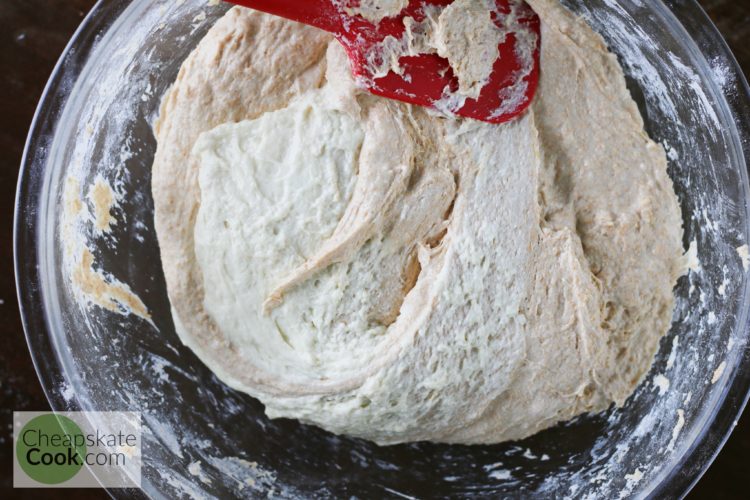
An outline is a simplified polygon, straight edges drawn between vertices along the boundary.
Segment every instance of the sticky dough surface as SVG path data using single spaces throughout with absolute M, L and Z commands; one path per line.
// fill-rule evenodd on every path
M 165 97 L 157 125 L 158 149 L 153 172 L 156 223 L 175 324 L 182 339 L 228 384 L 262 400 L 270 417 L 288 417 L 383 444 L 421 440 L 461 443 L 490 443 L 521 438 L 574 416 L 623 403 L 649 369 L 659 340 L 670 326 L 674 283 L 683 270 L 681 218 L 662 147 L 649 139 L 618 64 L 597 34 L 553 0 L 530 0 L 543 22 L 541 84 L 532 108 L 513 123 L 498 125 L 439 117 L 426 110 L 360 93 L 351 82 L 344 52 L 326 33 L 236 7 L 217 23 L 184 64 L 175 84 Z

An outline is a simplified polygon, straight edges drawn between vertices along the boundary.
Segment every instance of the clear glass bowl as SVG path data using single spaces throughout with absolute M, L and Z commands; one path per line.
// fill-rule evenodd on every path
M 205 1 L 101 0 L 74 36 L 49 82 L 30 133 L 18 188 L 15 239 L 17 280 L 26 333 L 37 370 L 53 409 L 141 410 L 145 429 L 143 489 L 151 497 L 276 495 L 283 497 L 440 497 L 489 495 L 507 497 L 684 495 L 719 451 L 747 400 L 750 371 L 748 341 L 748 282 L 737 248 L 748 242 L 748 171 L 750 112 L 747 84 L 723 40 L 694 0 L 619 2 L 611 0 L 564 0 L 569 7 L 587 18 L 621 60 L 652 137 L 666 145 L 671 161 L 670 171 L 682 205 L 686 231 L 685 247 L 695 239 L 702 267 L 680 281 L 673 328 L 663 342 L 651 374 L 623 407 L 581 418 L 517 443 L 469 447 L 419 443 L 381 448 L 367 442 L 340 437 L 288 420 L 269 421 L 258 402 L 223 385 L 178 339 L 174 332 L 153 226 L 149 173 L 155 146 L 150 126 L 162 95 L 174 79 L 182 61 L 227 5 L 208 7 Z M 82 303 L 70 287 L 60 235 L 64 180 L 72 175 L 86 185 L 99 174 L 116 185 L 121 201 L 113 234 L 106 238 L 91 237 L 97 267 L 132 287 L 152 312 L 153 324 Z M 671 381 L 662 395 L 652 380 L 660 373 Z

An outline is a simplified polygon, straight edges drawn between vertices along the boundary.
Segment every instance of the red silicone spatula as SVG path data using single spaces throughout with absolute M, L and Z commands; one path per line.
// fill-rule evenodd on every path
M 491 13 L 492 19 L 499 28 L 508 29 L 513 22 L 514 29 L 505 36 L 499 47 L 499 56 L 495 62 L 489 81 L 482 89 L 477 99 L 455 99 L 458 81 L 448 61 L 434 53 L 400 57 L 400 73 L 392 71 L 381 77 L 372 74 L 372 64 L 379 57 L 378 50 L 389 35 L 401 41 L 406 33 L 404 18 L 411 18 L 415 22 L 423 21 L 430 6 L 444 7 L 451 4 L 454 0 L 411 0 L 400 13 L 374 23 L 357 14 L 349 14 L 360 5 L 360 0 L 229 0 L 233 3 L 317 27 L 333 34 L 345 48 L 351 61 L 351 68 L 357 82 L 374 94 L 413 104 L 434 108 L 462 116 L 493 123 L 507 122 L 522 113 L 530 104 L 536 91 L 539 75 L 540 22 L 538 17 L 523 0 L 495 0 L 495 8 Z

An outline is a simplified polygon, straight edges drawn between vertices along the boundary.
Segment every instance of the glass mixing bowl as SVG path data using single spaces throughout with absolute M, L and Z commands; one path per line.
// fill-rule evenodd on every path
M 748 241 L 748 171 L 750 112 L 747 84 L 723 40 L 698 5 L 690 0 L 619 2 L 612 0 L 564 0 L 602 34 L 621 60 L 652 137 L 665 145 L 684 217 L 686 249 L 695 240 L 700 264 L 679 282 L 673 326 L 664 340 L 651 373 L 624 407 L 576 419 L 520 442 L 489 446 L 452 446 L 423 443 L 385 447 L 328 433 L 293 421 L 266 419 L 260 403 L 223 385 L 175 336 L 153 227 L 149 172 L 155 148 L 151 127 L 161 96 L 175 78 L 181 62 L 227 6 L 208 6 L 206 0 L 101 0 L 90 13 L 67 48 L 46 89 L 30 133 L 18 188 L 15 240 L 17 280 L 26 333 L 37 371 L 54 410 L 140 410 L 145 431 L 143 490 L 150 497 L 204 496 L 357 497 L 555 497 L 676 496 L 684 495 L 716 456 L 746 402 L 750 377 L 748 341 L 748 281 L 739 249 Z M 102 309 L 83 300 L 71 286 L 61 231 L 65 179 L 74 178 L 86 189 L 99 175 L 116 187 L 118 223 L 106 238 L 85 230 L 80 235 L 94 251 L 95 266 L 109 278 L 128 284 L 152 313 L 152 322 Z

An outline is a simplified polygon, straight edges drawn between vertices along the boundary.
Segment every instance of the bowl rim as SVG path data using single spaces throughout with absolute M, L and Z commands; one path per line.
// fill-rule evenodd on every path
M 76 399 L 67 401 L 62 394 L 65 373 L 54 354 L 55 350 L 44 304 L 38 245 L 44 239 L 37 224 L 44 176 L 49 153 L 58 122 L 74 88 L 66 82 L 75 81 L 97 43 L 102 32 L 106 32 L 131 3 L 106 0 L 98 0 L 73 35 L 55 66 L 42 93 L 30 127 L 20 165 L 15 202 L 13 232 L 14 266 L 17 297 L 22 324 L 33 364 L 45 395 L 53 411 L 82 409 Z M 666 496 L 683 498 L 698 482 L 718 455 L 731 434 L 750 398 L 750 349 L 744 349 L 737 359 L 736 370 L 726 385 L 713 414 L 663 481 L 651 486 L 648 496 L 658 498 Z M 722 87 L 721 91 L 741 138 L 750 138 L 750 88 L 744 73 L 720 32 L 696 0 L 652 0 L 657 7 L 663 8 L 679 22 L 679 27 L 696 45 L 705 59 L 724 63 L 730 81 L 735 83 L 730 92 Z M 743 140 L 740 153 L 750 176 L 750 140 Z
M 654 485 L 648 496 L 654 498 L 685 497 L 701 479 L 725 445 L 750 399 L 750 349 L 745 348 L 736 358 L 735 371 L 725 386 L 711 417 L 706 422 L 666 479 L 660 483 Z M 670 13 L 678 23 L 674 28 L 688 36 L 705 60 L 723 63 L 726 80 L 735 84 L 719 89 L 737 129 L 738 135 L 742 138 L 739 153 L 744 161 L 746 173 L 750 175 L 750 106 L 750 89 L 746 76 L 723 36 L 697 0 L 656 0 L 655 4 Z M 748 280 L 746 279 L 743 295 L 744 300 L 748 299 Z M 743 322 L 738 322 L 738 328 L 748 328 L 748 318 Z
M 28 349 L 40 384 L 52 411 L 83 411 L 76 398 L 66 400 L 62 391 L 65 381 L 64 370 L 57 357 L 43 298 L 40 256 L 38 252 L 38 243 L 44 239 L 36 220 L 40 215 L 40 201 L 49 152 L 58 123 L 64 111 L 74 86 L 67 83 L 75 80 L 95 47 L 102 32 L 110 28 L 114 21 L 128 6 L 130 2 L 113 2 L 106 0 L 97 0 L 73 34 L 55 65 L 42 92 L 29 129 L 21 160 L 18 177 L 14 210 L 13 233 L 14 270 L 19 311 Z M 114 497 L 113 489 L 102 488 Z

